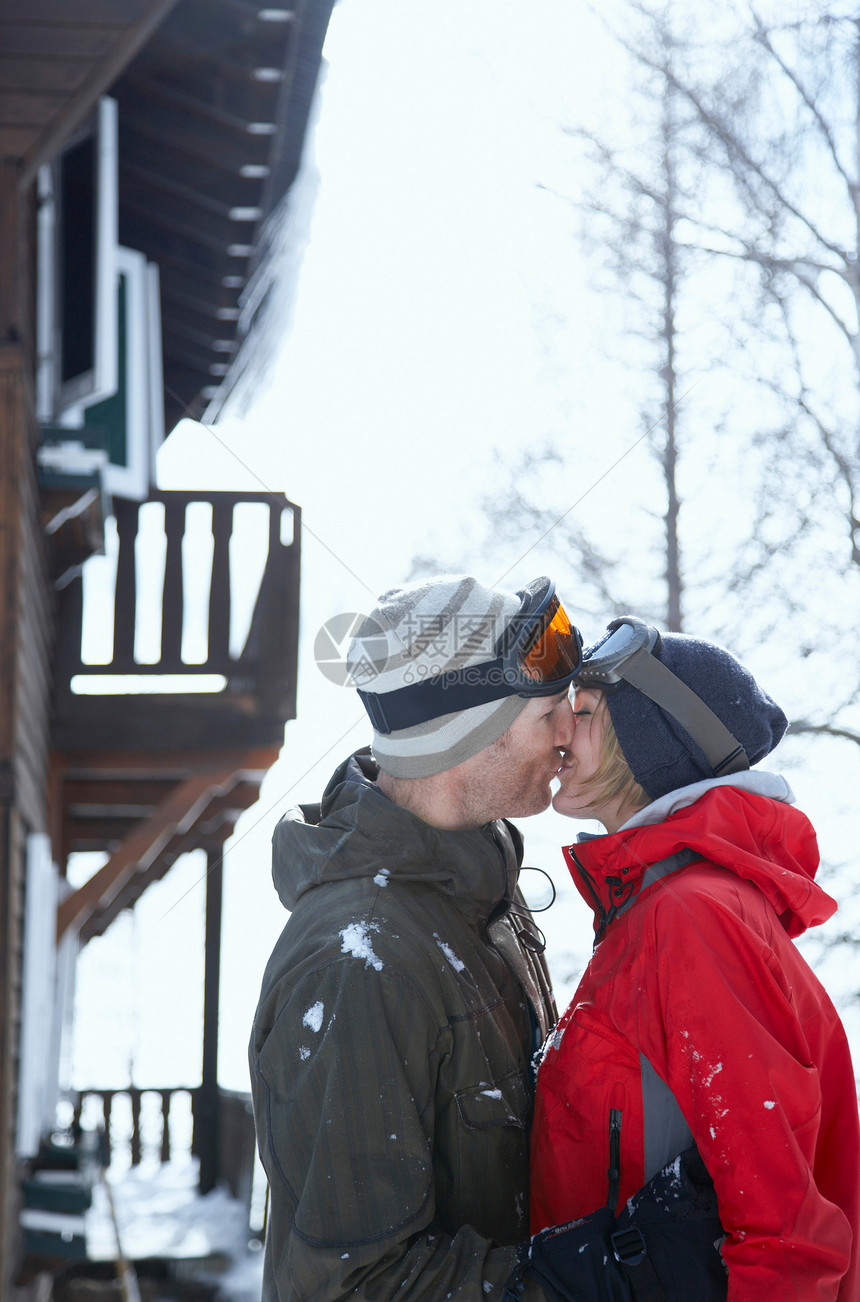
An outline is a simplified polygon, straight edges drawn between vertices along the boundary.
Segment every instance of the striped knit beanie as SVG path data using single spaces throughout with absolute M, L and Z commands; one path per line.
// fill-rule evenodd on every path
M 354 685 L 363 691 L 382 694 L 444 673 L 493 661 L 497 641 L 522 604 L 515 593 L 490 589 L 469 576 L 444 576 L 387 591 L 360 627 L 347 652 L 347 670 Z M 498 739 L 527 705 L 527 698 L 514 695 L 448 714 L 389 734 L 373 733 L 373 753 L 382 770 L 396 777 L 427 777 L 458 765 Z

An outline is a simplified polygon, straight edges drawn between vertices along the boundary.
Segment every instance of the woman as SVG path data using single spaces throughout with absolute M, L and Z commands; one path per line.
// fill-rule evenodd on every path
M 714 1182 L 725 1239 L 722 1245 L 730 1302 L 846 1302 L 860 1298 L 860 1132 L 854 1075 L 844 1030 L 825 992 L 790 939 L 831 916 L 836 905 L 813 881 L 819 860 L 814 832 L 781 776 L 749 769 L 778 745 L 787 723 L 781 710 L 728 651 L 682 635 L 660 635 L 637 620 L 624 619 L 586 654 L 575 697 L 576 732 L 554 808 L 574 818 L 599 820 L 607 835 L 582 837 L 565 852 L 574 881 L 595 915 L 596 949 L 570 1007 L 551 1038 L 540 1066 L 532 1145 L 532 1231 L 568 1221 L 607 1205 L 618 1210 L 662 1166 L 694 1142 Z

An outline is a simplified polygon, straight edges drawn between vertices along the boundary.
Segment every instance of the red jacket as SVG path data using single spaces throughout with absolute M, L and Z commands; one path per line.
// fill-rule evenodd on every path
M 856 1302 L 860 1295 L 860 1131 L 854 1075 L 844 1030 L 830 1000 L 790 939 L 831 916 L 836 905 L 813 881 L 819 858 L 814 830 L 805 816 L 790 805 L 729 786 L 718 786 L 661 822 L 587 840 L 565 850 L 576 885 L 596 914 L 597 947 L 569 1008 L 548 1045 L 539 1072 L 532 1146 L 532 1232 L 582 1215 L 608 1203 L 619 1206 L 693 1138 L 713 1178 L 727 1238 L 722 1249 L 729 1273 L 729 1302 Z

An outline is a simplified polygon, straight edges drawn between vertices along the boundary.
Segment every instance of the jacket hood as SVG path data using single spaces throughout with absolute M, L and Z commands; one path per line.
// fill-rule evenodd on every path
M 714 784 L 691 804 L 682 804 L 660 822 L 625 827 L 613 834 L 587 838 L 563 850 L 577 889 L 596 914 L 595 929 L 599 937 L 612 918 L 639 893 L 646 868 L 685 850 L 755 884 L 773 906 L 789 936 L 794 937 L 827 920 L 836 910 L 836 902 L 814 882 L 820 858 L 815 831 L 807 817 L 785 801 L 729 785 Z
M 452 831 L 435 828 L 390 800 L 374 783 L 379 770 L 367 748 L 348 758 L 335 772 L 318 805 L 303 805 L 289 811 L 276 826 L 273 838 L 273 880 L 281 902 L 290 911 L 307 891 L 325 883 L 357 878 L 375 878 L 380 886 L 394 880 L 429 883 L 454 898 L 463 912 L 475 919 L 489 917 L 499 903 L 513 895 L 522 856 L 522 840 L 516 828 L 502 820 L 474 830 Z

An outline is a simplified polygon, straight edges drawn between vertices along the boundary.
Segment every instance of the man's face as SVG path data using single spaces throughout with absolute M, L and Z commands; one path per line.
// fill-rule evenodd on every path
M 464 793 L 471 809 L 472 825 L 480 825 L 497 818 L 530 816 L 547 808 L 552 798 L 552 781 L 562 770 L 566 753 L 572 739 L 574 724 L 573 713 L 567 690 L 556 696 L 532 699 L 506 732 L 497 740 L 459 768 L 465 781 Z

